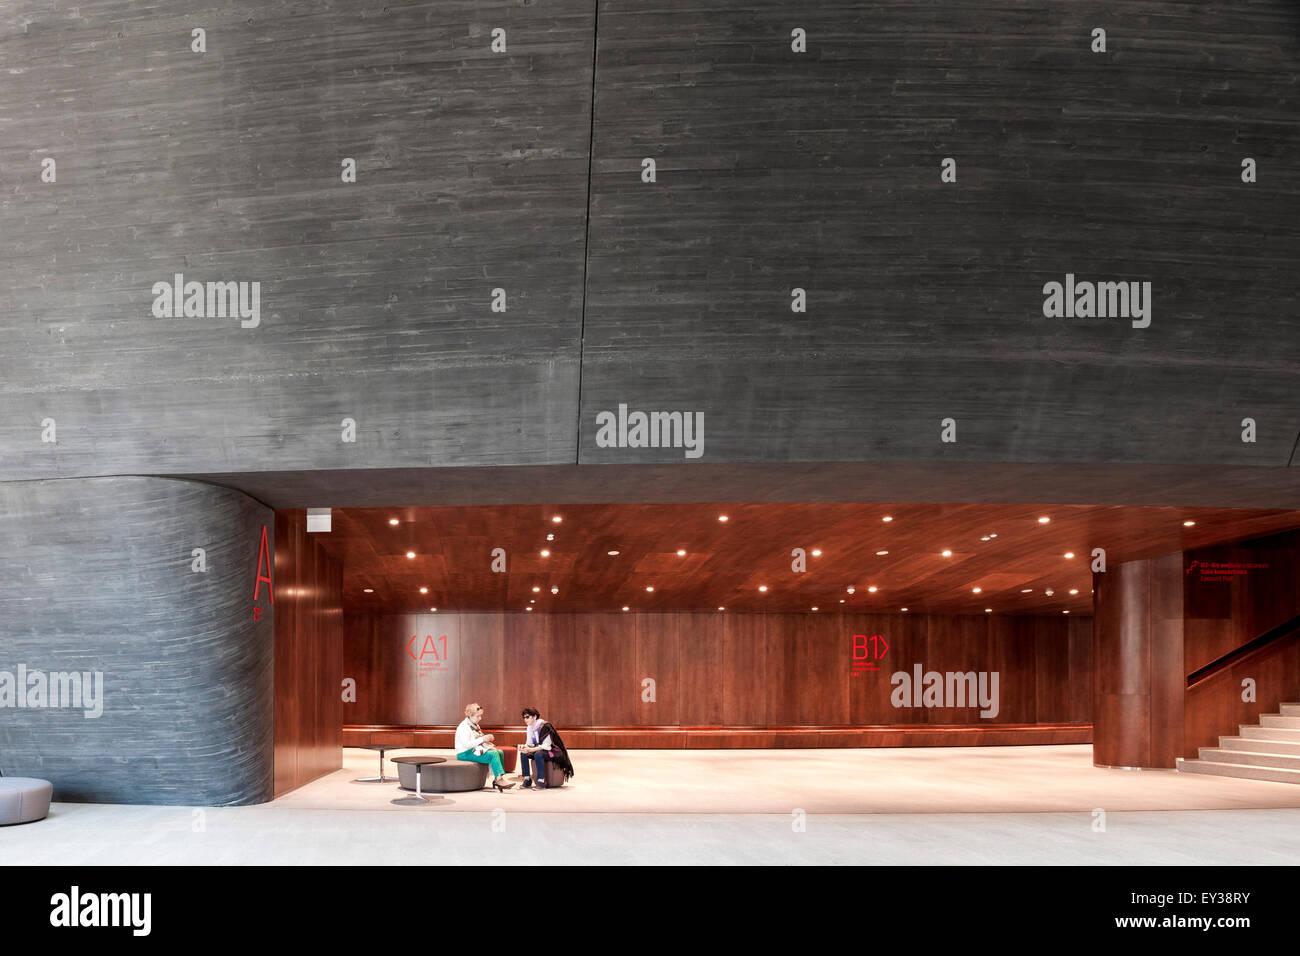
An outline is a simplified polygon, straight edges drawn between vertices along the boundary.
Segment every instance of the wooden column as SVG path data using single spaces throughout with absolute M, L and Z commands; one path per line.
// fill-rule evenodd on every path
M 1155 768 L 1173 768 L 1182 748 L 1184 692 L 1183 643 L 1183 555 L 1177 553 L 1156 558 L 1122 563 L 1094 576 L 1095 603 L 1093 637 L 1094 709 L 1094 764 L 1100 766 Z

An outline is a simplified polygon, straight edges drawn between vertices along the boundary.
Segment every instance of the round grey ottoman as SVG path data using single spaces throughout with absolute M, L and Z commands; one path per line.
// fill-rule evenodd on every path
M 451 758 L 444 763 L 422 765 L 420 769 L 421 776 L 420 787 L 423 792 L 436 792 L 440 793 L 473 791 L 480 789 L 486 784 L 489 771 L 488 765 Z M 399 783 L 401 788 L 414 791 L 416 786 L 414 765 L 398 763 Z
M 0 777 L 0 825 L 20 824 L 44 819 L 48 814 L 53 788 L 50 782 L 34 778 L 14 777 Z

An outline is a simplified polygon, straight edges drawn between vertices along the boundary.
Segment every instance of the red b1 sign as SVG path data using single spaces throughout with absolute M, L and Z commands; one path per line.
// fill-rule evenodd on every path
M 853 671 L 855 675 L 867 671 L 880 671 L 879 662 L 887 653 L 889 646 L 883 635 L 878 634 L 869 636 L 861 634 L 853 635 Z

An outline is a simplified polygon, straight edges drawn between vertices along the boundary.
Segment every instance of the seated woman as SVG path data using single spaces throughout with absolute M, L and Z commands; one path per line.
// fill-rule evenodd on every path
M 512 788 L 514 783 L 504 783 L 504 770 L 501 752 L 493 745 L 494 735 L 481 733 L 479 726 L 483 713 L 482 707 L 475 702 L 465 708 L 465 718 L 458 726 L 455 733 L 455 751 L 458 759 L 490 765 L 493 775 L 492 785 L 502 791 Z
M 535 789 L 546 789 L 546 764 L 548 760 L 555 763 L 564 773 L 566 780 L 572 777 L 574 772 L 567 750 L 554 726 L 543 718 L 535 708 L 525 707 L 521 715 L 529 728 L 525 745 L 519 748 L 525 788 L 530 788 L 529 770 L 530 760 L 535 770 Z

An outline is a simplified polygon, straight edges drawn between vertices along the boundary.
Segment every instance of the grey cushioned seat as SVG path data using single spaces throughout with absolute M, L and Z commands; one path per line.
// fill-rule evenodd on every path
M 470 791 L 480 789 L 486 784 L 489 773 L 489 765 L 468 761 L 461 761 L 453 757 L 442 763 L 425 765 L 420 768 L 421 776 L 420 788 L 424 792 L 436 792 L 441 793 Z M 404 789 L 415 791 L 415 765 L 398 763 L 399 785 Z
M 31 822 L 41 820 L 47 816 L 52 797 L 53 788 L 50 782 L 34 778 L 14 777 L 0 777 L 0 825 L 7 825 Z

